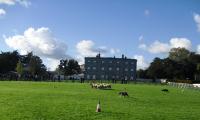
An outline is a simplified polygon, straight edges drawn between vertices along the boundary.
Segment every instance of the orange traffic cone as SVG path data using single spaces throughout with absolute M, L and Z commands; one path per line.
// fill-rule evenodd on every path
M 97 105 L 96 112 L 101 112 L 100 103 L 100 99 L 99 102 Z

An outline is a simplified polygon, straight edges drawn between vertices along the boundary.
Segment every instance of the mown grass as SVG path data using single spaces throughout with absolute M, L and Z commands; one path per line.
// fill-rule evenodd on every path
M 200 119 L 200 91 L 188 89 L 184 90 L 167 86 L 156 85 L 134 84 L 123 85 L 121 84 L 116 84 L 112 85 L 112 90 L 100 90 L 92 89 L 89 84 L 54 82 L 14 82 L 2 81 L 0 84 L 0 119 L 3 120 L 137 120 L 135 119 L 144 120 L 196 120 Z M 118 96 L 118 92 L 125 89 L 125 87 L 128 92 L 130 97 L 125 98 Z M 99 98 L 101 101 L 102 113 L 95 113 L 96 106 Z M 169 93 L 165 93 L 161 92 L 161 88 L 165 88 L 169 89 Z

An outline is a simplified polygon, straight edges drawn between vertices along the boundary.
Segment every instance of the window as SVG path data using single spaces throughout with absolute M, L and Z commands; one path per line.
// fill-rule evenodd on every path
M 128 68 L 125 68 L 125 71 L 128 71 Z
M 96 67 L 93 67 L 93 70 L 96 70 Z
M 104 67 L 102 67 L 101 70 L 104 70 Z
M 108 75 L 106 75 L 105 78 L 108 79 Z
M 121 62 L 117 61 L 118 64 Z
M 90 68 L 91 67 L 86 68 L 89 70 Z
M 87 75 L 87 79 L 90 79 L 90 75 Z
M 86 61 L 89 62 L 90 62 L 90 60 Z
M 119 77 L 117 74 L 116 78 L 118 79 Z
M 104 75 L 101 75 L 101 78 L 104 79 Z
M 129 79 L 127 78 L 129 77 L 125 76 L 125 80 Z
M 96 76 L 94 75 L 91 77 L 94 79 L 96 79 Z
M 119 71 L 119 67 L 117 67 L 116 70 Z
M 109 71 L 113 70 L 111 69 L 113 68 L 109 67 Z
M 128 64 L 128 62 L 125 62 L 125 64 Z
M 131 71 L 134 71 L 132 68 Z
M 133 76 L 131 76 L 130 79 L 133 80 Z
M 134 62 L 131 62 L 131 64 L 134 64 Z
M 109 62 L 112 63 L 112 61 Z
M 96 63 L 95 59 L 93 62 Z
M 101 62 L 104 63 L 104 61 Z

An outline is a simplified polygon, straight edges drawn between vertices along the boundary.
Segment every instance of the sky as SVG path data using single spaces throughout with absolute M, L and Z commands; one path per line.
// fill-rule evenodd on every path
M 163 58 L 167 57 L 171 48 L 183 47 L 200 55 L 200 0 L 139 0 L 58 0 L 0 0 L 0 50 L 4 52 L 9 51 L 18 50 L 23 55 L 31 51 L 36 55 L 40 56 L 49 70 L 54 70 L 59 63 L 59 59 L 76 59 L 80 64 L 84 64 L 84 57 L 93 56 L 100 52 L 104 57 L 120 57 L 123 53 L 129 58 L 137 59 L 137 69 L 143 69 L 147 68 L 154 58 L 157 57 Z

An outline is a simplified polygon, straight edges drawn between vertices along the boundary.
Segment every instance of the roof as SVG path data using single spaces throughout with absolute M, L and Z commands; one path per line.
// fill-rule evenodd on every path
M 122 58 L 108 57 L 85 57 L 85 59 L 110 59 L 123 60 L 133 60 L 138 61 L 136 59 L 126 58 Z

